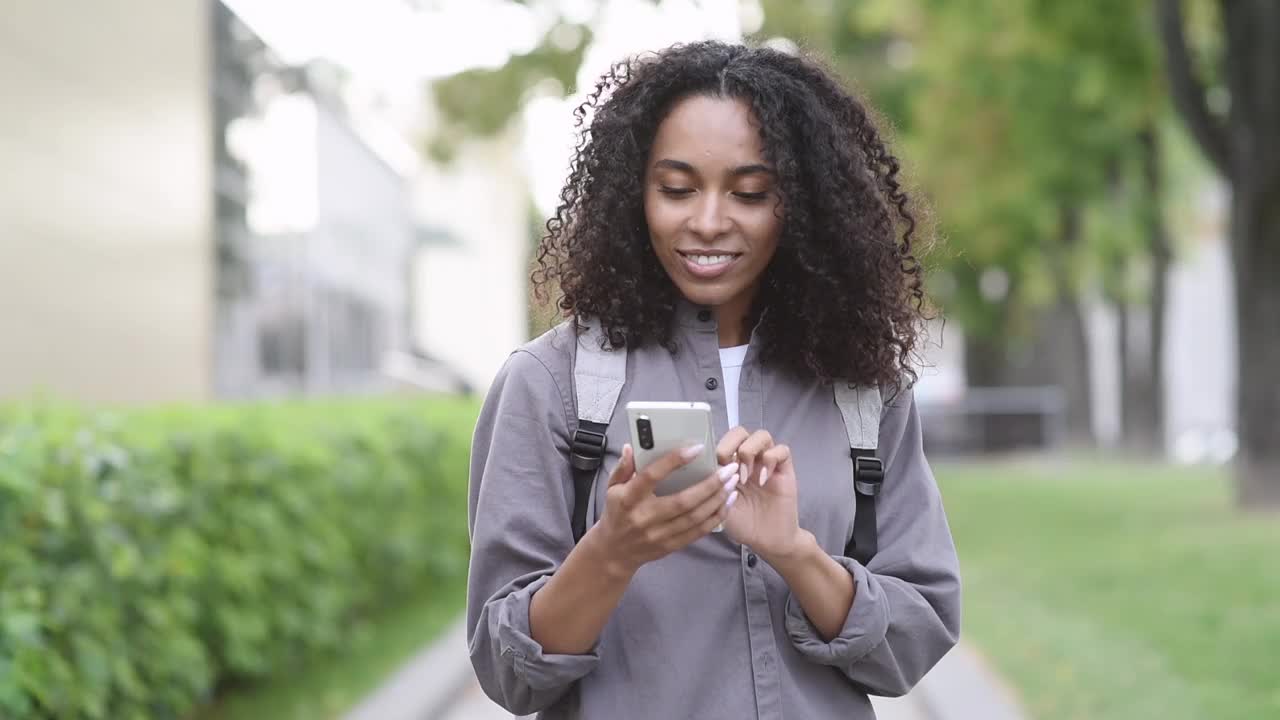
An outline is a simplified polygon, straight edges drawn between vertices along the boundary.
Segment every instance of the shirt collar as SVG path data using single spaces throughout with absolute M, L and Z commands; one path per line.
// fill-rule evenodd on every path
M 700 332 L 709 332 L 718 334 L 718 326 L 715 315 L 710 306 L 694 303 L 681 296 L 677 301 L 675 312 L 675 322 L 677 327 Z M 753 327 L 749 336 L 749 344 L 755 344 L 764 316 L 770 311 L 766 307 Z
M 675 323 L 680 327 L 697 331 L 703 331 L 718 332 L 718 327 L 714 313 L 710 307 L 692 302 L 681 296 L 677 301 L 675 313 Z

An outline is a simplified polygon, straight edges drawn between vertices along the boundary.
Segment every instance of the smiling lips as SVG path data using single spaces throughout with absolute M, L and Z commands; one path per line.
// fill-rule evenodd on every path
M 715 253 L 700 251 L 677 251 L 684 261 L 686 269 L 693 276 L 702 279 L 712 279 L 720 276 L 727 272 L 741 255 L 740 253 Z

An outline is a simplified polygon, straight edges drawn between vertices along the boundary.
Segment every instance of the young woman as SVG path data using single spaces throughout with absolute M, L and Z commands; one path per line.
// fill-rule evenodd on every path
M 816 62 L 768 49 L 703 41 L 614 65 L 577 113 L 582 134 L 558 210 L 541 245 L 535 285 L 558 284 L 566 323 L 512 353 L 491 387 L 474 438 L 469 510 L 472 538 L 468 615 L 471 660 L 486 694 L 511 712 L 547 718 L 873 718 L 868 696 L 905 694 L 957 641 L 961 609 L 957 559 L 936 484 L 923 455 L 911 357 L 922 321 L 921 267 L 912 254 L 914 221 L 898 177 L 898 166 L 862 105 Z M 609 423 L 605 462 L 592 498 L 594 523 L 576 544 L 570 523 L 575 497 L 570 452 L 577 417 L 573 371 L 577 345 L 589 341 L 577 321 L 594 322 L 610 346 L 627 348 L 626 381 L 618 401 L 699 400 L 712 405 L 720 471 L 676 495 L 655 496 L 655 485 L 697 453 L 675 451 L 637 473 L 626 421 Z M 855 525 L 853 460 L 832 383 L 879 388 L 885 397 L 877 439 L 885 477 L 877 501 L 878 551 L 866 566 L 844 554 Z

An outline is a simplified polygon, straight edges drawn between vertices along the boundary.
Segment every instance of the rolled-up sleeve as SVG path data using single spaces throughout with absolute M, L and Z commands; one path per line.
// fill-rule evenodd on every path
M 572 476 L 568 460 L 569 438 L 566 398 L 552 374 L 540 360 L 526 351 L 517 351 L 508 360 L 491 387 L 478 420 L 472 447 L 468 511 L 472 547 L 468 582 L 467 615 L 470 658 L 482 688 L 491 699 L 515 714 L 532 714 L 553 704 L 580 678 L 591 672 L 600 660 L 595 652 L 582 655 L 546 654 L 530 633 L 529 611 L 531 596 L 549 579 L 573 547 L 571 530 Z
M 840 669 L 851 681 L 870 694 L 892 696 L 905 694 L 958 642 L 960 628 L 961 592 L 958 560 L 939 491 L 923 452 L 919 413 L 909 391 L 905 391 L 887 405 L 881 419 L 879 446 L 885 465 L 885 478 L 877 503 L 879 549 L 866 568 L 851 558 L 833 555 L 850 573 L 855 583 L 855 599 L 840 634 L 829 642 L 822 638 L 792 596 L 786 603 L 786 628 L 795 647 L 808 659 Z

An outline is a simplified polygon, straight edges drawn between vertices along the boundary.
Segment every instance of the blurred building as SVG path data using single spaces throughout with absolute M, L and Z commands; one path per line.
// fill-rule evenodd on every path
M 528 338 L 528 266 L 533 243 L 531 209 L 527 181 L 519 163 L 518 142 L 511 132 L 493 139 L 463 143 L 452 164 L 425 167 L 413 190 L 422 216 L 442 230 L 445 238 L 424 244 L 416 260 L 415 336 L 444 366 L 455 368 L 472 388 L 486 389 L 510 353 Z
M 254 112 L 227 116 L 225 154 L 219 164 L 223 174 L 240 170 L 244 191 L 228 197 L 219 186 L 221 247 L 226 255 L 216 326 L 216 388 L 220 396 L 310 392 L 366 392 L 387 389 L 390 380 L 380 371 L 388 355 L 409 348 L 410 268 L 416 244 L 416 223 L 411 211 L 407 168 L 399 168 L 375 149 L 346 114 L 322 65 L 301 69 L 283 69 L 261 76 L 250 91 L 258 100 Z M 250 55 L 237 52 L 225 54 L 237 62 Z
M 0 361 L 0 397 L 23 395 L 43 386 L 66 396 L 99 400 L 202 398 L 212 394 L 214 318 L 214 211 L 213 124 L 208 78 L 209 8 L 204 2 L 156 0 L 135 3 L 133 12 L 121 12 L 121 3 L 69 4 L 14 0 L 6 2 L 0 25 L 0 93 L 6 108 L 0 115 Z
M 0 400 L 45 391 L 77 401 L 133 403 L 255 396 L 285 392 L 361 392 L 392 388 L 400 381 L 447 386 L 450 378 L 418 372 L 427 364 L 411 343 L 414 257 L 423 232 L 415 221 L 409 180 L 388 133 L 377 134 L 347 113 L 336 93 L 338 78 L 321 67 L 284 68 L 246 25 L 215 0 L 147 0 L 131 3 L 64 4 L 14 0 L 0 19 L 0 91 L 7 109 L 0 118 L 0 336 Z

